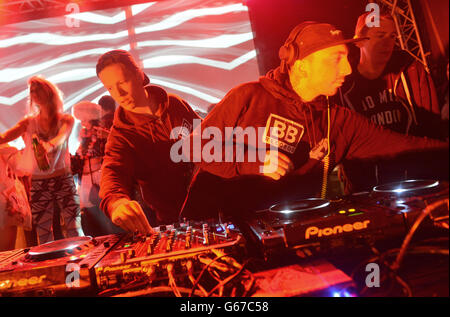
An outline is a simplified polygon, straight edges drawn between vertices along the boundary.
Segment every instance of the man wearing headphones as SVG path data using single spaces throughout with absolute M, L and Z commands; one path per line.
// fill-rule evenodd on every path
M 219 129 L 223 137 L 220 143 L 226 156 L 233 152 L 229 145 L 236 147 L 239 138 L 229 139 L 226 132 L 228 126 L 234 129 L 261 128 L 265 135 L 259 135 L 256 141 L 249 138 L 240 138 L 245 151 L 245 159 L 238 160 L 235 153 L 233 158 L 219 162 L 197 157 L 199 152 L 193 151 L 190 158 L 201 167 L 197 180 L 206 172 L 224 178 L 226 193 L 217 202 L 224 213 L 230 212 L 243 215 L 245 211 L 255 211 L 285 200 L 325 196 L 328 174 L 336 164 L 351 158 L 363 159 L 378 156 L 394 156 L 401 152 L 431 148 L 448 147 L 444 142 L 414 137 L 407 137 L 384 129 L 344 107 L 328 105 L 328 96 L 334 95 L 351 71 L 346 43 L 356 42 L 362 39 L 344 39 L 341 31 L 328 24 L 313 22 L 305 22 L 294 28 L 283 46 L 279 50 L 281 65 L 256 81 L 243 84 L 231 90 L 192 133 L 189 141 L 194 145 L 196 136 L 202 135 L 201 145 L 211 147 L 211 139 L 204 138 L 206 128 Z M 194 182 L 182 212 L 187 217 L 199 215 L 202 200 L 191 197 L 197 193 Z M 264 153 L 264 162 L 249 160 L 251 152 Z M 214 186 L 206 186 L 208 198 L 214 191 Z M 203 210 L 208 214 L 212 210 Z

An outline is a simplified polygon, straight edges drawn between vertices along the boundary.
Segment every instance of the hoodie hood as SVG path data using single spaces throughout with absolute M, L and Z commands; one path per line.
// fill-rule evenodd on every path
M 264 88 L 266 90 L 276 98 L 281 100 L 287 103 L 293 104 L 298 107 L 299 110 L 306 105 L 310 106 L 316 109 L 322 109 L 326 108 L 327 104 L 325 96 L 319 96 L 312 101 L 307 103 L 301 100 L 300 96 L 294 91 L 290 82 L 288 74 L 281 71 L 281 66 L 276 68 L 269 71 L 265 76 L 261 76 L 259 80 L 260 83 Z

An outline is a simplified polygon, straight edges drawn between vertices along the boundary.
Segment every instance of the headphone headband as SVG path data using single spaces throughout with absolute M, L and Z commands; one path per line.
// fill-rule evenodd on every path
M 279 50 L 279 56 L 282 62 L 282 71 L 287 72 L 289 66 L 290 66 L 298 59 L 299 53 L 299 48 L 295 41 L 306 28 L 311 25 L 318 24 L 318 22 L 310 21 L 306 21 L 296 26 L 291 32 L 288 38 L 284 44 Z

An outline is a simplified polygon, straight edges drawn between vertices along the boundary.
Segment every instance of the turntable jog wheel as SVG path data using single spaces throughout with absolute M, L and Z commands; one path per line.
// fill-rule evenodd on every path
M 291 202 L 277 204 L 269 208 L 269 211 L 274 215 L 281 217 L 294 217 L 302 215 L 302 213 L 310 211 L 315 211 L 322 210 L 330 205 L 330 201 L 324 199 L 314 198 L 307 198 L 309 199 L 304 199 Z
M 385 184 L 373 187 L 373 192 L 382 193 L 405 194 L 411 194 L 420 191 L 434 189 L 439 186 L 439 181 L 433 180 L 404 180 L 406 181 L 394 182 Z

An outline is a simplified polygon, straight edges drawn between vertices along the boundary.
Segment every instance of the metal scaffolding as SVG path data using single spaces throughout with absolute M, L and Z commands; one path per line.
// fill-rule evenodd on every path
M 87 10 L 89 11 L 129 5 L 146 2 L 150 0 L 68 0 L 9 0 L 7 1 L 0 1 L 0 25 L 15 23 L 38 19 L 53 16 L 63 15 L 73 12 L 69 9 L 69 5 L 77 4 L 80 8 L 80 12 Z
M 427 56 L 431 54 L 428 50 L 426 53 L 422 42 L 411 2 L 411 0 L 377 0 L 376 2 L 383 8 L 390 11 L 394 19 L 399 37 L 399 44 L 401 48 L 407 52 L 417 60 L 423 64 L 427 72 L 429 72 L 429 68 L 427 60 Z

